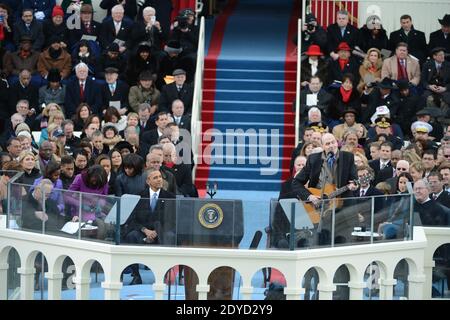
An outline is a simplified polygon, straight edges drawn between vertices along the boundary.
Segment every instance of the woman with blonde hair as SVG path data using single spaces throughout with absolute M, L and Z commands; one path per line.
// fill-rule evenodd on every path
M 365 90 L 371 89 L 371 86 L 368 84 L 373 84 L 373 82 L 377 82 L 381 81 L 381 71 L 383 63 L 380 50 L 376 48 L 370 48 L 367 52 L 366 56 L 362 64 L 359 69 L 360 81 L 356 89 L 361 93 Z
M 402 158 L 408 162 L 410 164 L 414 163 L 415 162 L 420 162 L 421 160 L 420 156 L 417 153 L 414 148 L 409 148 L 403 151 L 402 152 Z
M 369 165 L 367 157 L 365 156 L 363 152 L 357 151 L 354 154 L 354 159 L 355 165 L 356 167 L 367 166 Z
M 410 166 L 409 172 L 412 178 L 414 183 L 419 180 L 422 179 L 424 174 L 425 170 L 421 161 L 415 161 L 417 162 L 413 162 Z
M 36 164 L 36 156 L 30 151 L 22 151 L 19 156 L 19 157 L 18 161 L 22 168 L 24 172 L 24 174 L 20 177 L 18 182 L 23 184 L 32 185 L 33 185 L 34 181 L 41 176 L 39 169 L 37 169 Z
M 48 125 L 49 119 L 51 114 L 56 111 L 63 111 L 61 107 L 58 104 L 54 103 L 48 103 L 42 111 L 40 115 L 35 119 L 40 122 L 40 126 L 41 130 L 47 127 Z
M 62 123 L 65 119 L 63 112 L 59 110 L 57 110 L 50 112 L 50 113 L 48 121 L 48 125 L 47 127 L 42 129 L 39 142 L 39 146 L 43 141 L 45 141 L 49 139 L 49 127 L 53 124 L 54 124 L 59 127 L 60 127 Z

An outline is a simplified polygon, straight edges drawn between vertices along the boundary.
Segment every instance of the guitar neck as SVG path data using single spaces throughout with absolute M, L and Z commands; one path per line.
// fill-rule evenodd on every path
M 342 187 L 329 194 L 328 197 L 330 199 L 337 197 L 348 190 L 349 190 L 349 187 L 347 186 L 343 186 L 345 187 Z

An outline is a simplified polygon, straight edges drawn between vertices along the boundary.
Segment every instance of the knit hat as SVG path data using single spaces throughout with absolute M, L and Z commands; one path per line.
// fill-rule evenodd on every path
M 53 8 L 52 13 L 52 17 L 59 16 L 63 16 L 64 18 L 64 12 L 62 7 L 58 5 L 55 5 Z

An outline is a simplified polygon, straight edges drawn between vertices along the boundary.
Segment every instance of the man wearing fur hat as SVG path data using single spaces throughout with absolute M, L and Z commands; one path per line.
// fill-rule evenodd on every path
M 441 29 L 433 32 L 430 34 L 428 48 L 430 51 L 435 48 L 440 47 L 444 48 L 444 50 L 447 55 L 446 60 L 450 63 L 450 14 L 446 14 L 442 19 L 437 19 L 441 25 Z

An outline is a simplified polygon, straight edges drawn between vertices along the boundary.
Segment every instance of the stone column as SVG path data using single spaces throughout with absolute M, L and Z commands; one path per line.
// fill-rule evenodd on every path
M 411 300 L 419 300 L 430 299 L 431 297 L 431 287 L 426 287 L 425 285 L 426 281 L 426 277 L 425 274 L 415 274 L 413 275 L 409 275 L 408 278 L 409 287 L 408 294 L 408 299 Z
M 245 300 L 250 300 L 252 299 L 253 287 L 241 287 L 240 292 L 242 295 L 242 299 Z
M 75 282 L 76 290 L 76 299 L 79 300 L 88 300 L 89 298 L 90 281 L 90 277 L 84 278 L 80 278 L 76 275 L 73 279 L 74 284 Z
M 380 300 L 392 300 L 393 298 L 393 288 L 397 281 L 397 280 L 392 278 L 390 279 L 381 279 L 379 280 L 380 288 Z
M 321 284 L 319 281 L 317 288 L 319 292 L 319 300 L 332 300 L 333 298 L 333 293 L 336 289 L 336 285 L 335 285 L 331 283 L 327 284 Z
M 104 294 L 104 299 L 107 300 L 120 300 L 120 290 L 121 290 L 123 286 L 122 282 L 102 282 L 101 286 L 105 289 Z
M 35 268 L 18 268 L 17 272 L 20 274 L 20 299 L 23 300 L 33 300 L 34 298 L 34 282 Z
M 196 285 L 196 290 L 198 293 L 198 299 L 201 300 L 207 300 L 207 296 L 209 292 L 210 288 L 210 285 Z
M 432 297 L 432 275 L 433 267 L 435 266 L 435 262 L 436 261 L 433 260 L 429 261 L 425 261 L 424 266 L 425 283 L 424 284 L 424 292 L 423 299 L 430 300 Z
M 62 285 L 63 273 L 51 273 L 47 272 L 46 271 L 45 276 L 48 280 L 48 300 L 61 300 L 61 291 Z
M 164 294 L 164 292 L 166 288 L 166 284 L 162 283 L 155 283 L 154 285 L 153 283 L 153 288 L 155 295 L 155 300 L 163 300 Z
M 8 295 L 7 290 L 7 276 L 9 267 L 8 263 L 0 263 L 0 300 L 7 300 Z
M 366 282 L 350 282 L 349 281 L 348 286 L 350 289 L 349 299 L 352 300 L 362 300 L 364 292 L 363 291 L 367 286 Z
M 305 293 L 305 289 L 301 287 L 286 287 L 284 288 L 284 292 L 286 295 L 286 300 L 301 300 L 301 295 Z

